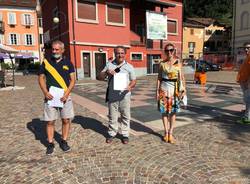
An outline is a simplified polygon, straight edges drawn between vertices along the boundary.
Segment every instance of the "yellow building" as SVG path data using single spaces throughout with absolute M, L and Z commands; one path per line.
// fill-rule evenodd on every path
M 230 35 L 231 37 L 230 29 L 228 29 L 223 25 L 219 23 L 215 20 L 211 18 L 189 18 L 190 21 L 196 22 L 196 23 L 204 26 L 204 52 L 207 53 L 217 53 L 228 52 L 230 47 Z
M 186 22 L 184 22 L 183 29 L 183 51 L 182 58 L 184 59 L 191 58 L 198 59 L 202 57 L 203 55 L 204 36 L 204 29 L 205 27 L 199 23 L 193 22 L 195 21 L 186 20 Z

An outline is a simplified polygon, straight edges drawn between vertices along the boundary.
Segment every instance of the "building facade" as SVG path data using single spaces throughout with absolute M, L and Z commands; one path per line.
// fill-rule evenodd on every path
M 19 0 L 15 1 L 6 0 L 4 1 L 0 1 L 0 44 L 8 46 L 19 51 L 14 57 L 16 65 L 22 69 L 23 69 L 24 65 L 33 62 L 38 62 L 42 54 L 41 51 L 39 39 L 39 27 L 36 8 L 37 8 L 37 1 L 35 0 L 23 1 Z
M 189 18 L 189 20 L 190 20 L 204 26 L 205 27 L 204 30 L 204 53 L 219 53 L 228 52 L 230 51 L 231 43 L 231 35 L 230 28 L 228 28 L 224 25 L 221 24 L 215 20 L 211 18 Z
M 183 49 L 182 58 L 185 59 L 190 59 L 188 58 L 195 59 L 199 59 L 203 57 L 203 51 L 205 39 L 205 26 L 196 22 L 192 21 L 191 21 L 187 19 L 184 23 L 183 26 Z
M 88 78 L 95 79 L 98 74 L 105 65 L 107 61 L 114 60 L 114 55 L 113 50 L 115 46 L 121 45 L 127 48 L 127 53 L 126 58 L 128 62 L 132 64 L 135 68 L 137 76 L 140 76 L 148 74 L 157 73 L 158 60 L 164 57 L 163 50 L 165 44 L 170 42 L 175 44 L 178 55 L 181 56 L 182 46 L 182 0 L 177 0 L 173 1 L 167 0 L 86 0 L 60 0 L 55 1 L 41 0 L 44 30 L 44 38 L 46 50 L 46 54 L 48 57 L 51 41 L 58 39 L 65 43 L 66 51 L 66 56 L 69 57 L 77 69 L 77 79 Z M 146 38 L 146 12 L 149 11 L 167 14 L 168 36 L 167 40 L 150 40 Z
M 250 28 L 250 0 L 234 0 L 233 15 L 233 22 L 232 41 L 232 54 L 237 57 L 235 57 L 236 65 L 239 65 L 243 60 L 245 56 L 244 49 L 242 49 L 244 43 L 250 42 L 250 32 L 249 34 Z

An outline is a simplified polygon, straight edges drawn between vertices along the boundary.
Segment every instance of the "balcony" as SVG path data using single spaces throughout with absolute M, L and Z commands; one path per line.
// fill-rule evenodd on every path
M 2 21 L 0 21 L 0 33 L 4 33 L 5 29 L 4 28 L 4 22 Z

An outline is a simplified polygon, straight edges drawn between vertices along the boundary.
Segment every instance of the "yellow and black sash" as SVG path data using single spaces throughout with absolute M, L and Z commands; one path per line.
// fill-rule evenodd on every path
M 51 64 L 45 59 L 44 60 L 45 68 L 53 77 L 64 90 L 65 92 L 68 88 L 63 78 Z

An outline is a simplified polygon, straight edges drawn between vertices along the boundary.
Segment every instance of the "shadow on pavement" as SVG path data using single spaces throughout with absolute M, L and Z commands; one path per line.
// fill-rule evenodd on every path
M 204 122 L 208 121 L 216 123 L 217 127 L 224 130 L 227 134 L 229 139 L 242 142 L 247 142 L 247 139 L 245 138 L 246 134 L 250 134 L 250 125 L 246 125 L 237 123 L 237 120 L 239 120 L 241 116 L 241 112 L 237 112 L 229 110 L 219 108 L 210 106 L 191 106 L 187 108 L 189 109 L 188 110 L 196 113 L 197 114 L 192 114 L 192 118 L 196 120 L 197 120 L 203 116 L 208 115 L 212 116 L 212 118 L 207 120 L 204 120 Z
M 162 135 L 157 132 L 156 132 L 150 128 L 146 126 L 141 125 L 143 124 L 138 123 L 135 121 L 131 120 L 130 125 L 131 129 L 137 132 L 143 132 L 157 136 L 161 138 L 162 138 Z
M 82 126 L 82 128 L 86 129 L 90 129 L 104 136 L 105 138 L 107 134 L 107 128 L 106 126 L 102 124 L 103 123 L 95 119 L 87 117 L 79 116 L 80 115 L 76 116 L 75 117 L 72 122 L 73 123 L 78 124 Z
M 33 119 L 30 123 L 29 121 L 26 126 L 28 130 L 29 130 L 34 134 L 35 138 L 35 140 L 39 140 L 41 143 L 42 144 L 46 147 L 47 147 L 48 141 L 47 143 L 46 126 L 46 122 L 41 121 L 40 119 L 36 118 L 37 119 Z M 61 135 L 55 131 L 54 137 L 57 142 L 60 143 L 61 141 Z

